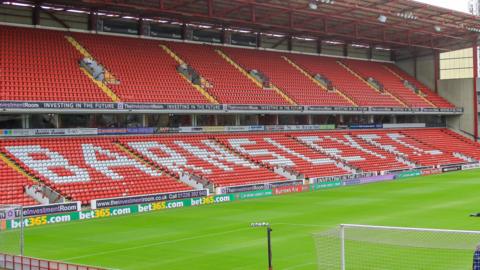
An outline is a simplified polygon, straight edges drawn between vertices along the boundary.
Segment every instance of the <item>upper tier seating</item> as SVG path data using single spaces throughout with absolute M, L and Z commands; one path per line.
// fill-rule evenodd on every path
M 17 171 L 8 166 L 7 164 L 0 160 L 0 204 L 8 204 L 23 205 L 25 206 L 38 204 L 35 200 L 25 194 L 24 190 L 26 186 L 30 186 L 35 184 L 35 183 Z
M 177 72 L 176 68 L 178 63 L 161 48 L 159 42 L 150 40 L 87 34 L 76 34 L 73 35 L 100 64 L 104 65 L 109 72 L 113 73 L 120 82 L 118 85 L 110 84 L 109 87 L 119 96 L 122 101 L 131 102 L 160 103 L 173 103 L 198 104 L 209 103 L 208 100 Z
M 337 58 L 284 53 L 226 47 L 220 47 L 124 37 L 75 33 L 68 33 L 90 52 L 98 63 L 102 64 L 121 83 L 108 85 L 123 102 L 207 104 L 209 100 L 176 71 L 178 63 L 159 46 L 166 43 L 213 85 L 206 89 L 223 104 L 261 104 L 282 105 L 290 104 L 274 90 L 263 90 L 214 51 L 217 49 L 223 51 L 247 71 L 255 69 L 266 75 L 272 83 L 299 105 L 342 106 L 353 106 L 349 100 L 337 92 L 328 92 L 287 62 L 284 55 L 312 76 L 320 73 L 332 82 L 333 86 L 359 106 L 390 107 L 404 107 L 401 103 L 389 95 L 375 90 L 339 64 Z M 83 57 L 65 38 L 66 32 L 49 30 L 0 26 L 0 101 L 53 101 L 108 102 L 112 101 L 91 79 L 80 70 L 78 62 Z M 345 60 L 359 74 L 374 77 L 403 102 L 412 107 L 431 107 L 430 102 L 441 108 L 453 108 L 454 106 L 393 64 Z M 428 102 L 404 87 L 400 79 L 384 67 L 388 68 L 417 87 L 425 95 Z
M 400 68 L 393 64 L 384 64 L 393 71 L 404 79 L 408 80 L 411 83 L 417 87 L 420 91 L 426 95 L 426 98 L 436 106 L 440 108 L 454 108 L 455 106 L 446 100 L 426 86 L 418 80 L 413 77 L 406 72 L 400 69 Z
M 232 65 L 215 52 L 216 47 L 205 45 L 197 45 L 186 43 L 169 42 L 165 44 L 170 48 L 181 58 L 198 72 L 213 86 L 207 89 L 221 104 L 263 104 L 290 105 L 287 101 L 274 91 L 270 90 L 265 90 L 258 86 L 252 81 L 244 75 Z
M 113 143 L 112 138 L 69 138 L 55 139 L 40 139 L 8 140 L 1 143 L 1 150 L 11 159 L 22 166 L 25 170 L 49 186 L 68 198 L 81 201 L 86 205 L 91 199 L 147 194 L 169 192 L 184 190 L 191 190 L 192 188 L 182 183 L 152 167 L 144 164 L 129 156 Z
M 145 137 L 125 138 L 119 139 L 123 144 L 128 147 L 136 153 L 168 170 L 173 173 L 180 175 L 184 173 L 192 174 L 200 177 L 204 180 L 214 184 L 217 187 L 240 185 L 271 182 L 286 180 L 287 179 L 255 163 L 235 154 L 216 142 L 216 141 L 200 135 L 201 136 L 183 136 L 161 137 L 157 136 Z
M 234 135 L 217 136 L 222 143 L 238 153 L 248 157 L 267 166 L 276 166 L 285 168 L 289 170 L 303 174 L 306 178 L 313 178 L 325 176 L 330 176 L 350 174 L 339 166 L 337 161 L 322 153 L 314 150 L 283 134 L 256 134 L 252 135 L 246 134 Z
M 78 60 L 82 58 L 81 54 L 64 38 L 65 32 L 24 28 L 19 28 L 4 26 L 0 26 L 0 100 L 19 101 L 67 101 L 90 102 L 109 102 L 113 101 L 85 75 L 79 68 Z
M 281 53 L 253 50 L 241 49 L 226 47 L 221 49 L 246 70 L 258 70 L 267 76 L 273 84 L 282 90 L 298 104 L 305 105 L 340 106 L 353 106 L 350 102 L 335 92 L 329 92 L 316 84 L 289 63 L 283 58 Z
M 367 84 L 355 76 L 337 62 L 339 59 L 328 57 L 322 57 L 291 54 L 290 58 L 296 63 L 312 75 L 319 74 L 327 77 L 332 82 L 333 86 L 353 100 L 357 105 L 362 106 L 399 107 L 403 107 L 402 104 L 397 101 L 387 94 L 378 92 Z
M 343 60 L 344 63 L 364 78 L 371 77 L 380 82 L 381 82 L 386 90 L 398 98 L 403 102 L 410 107 L 417 108 L 429 108 L 433 106 L 420 96 L 410 89 L 407 88 L 400 79 L 385 68 L 383 64 L 377 62 L 373 62 L 354 60 Z

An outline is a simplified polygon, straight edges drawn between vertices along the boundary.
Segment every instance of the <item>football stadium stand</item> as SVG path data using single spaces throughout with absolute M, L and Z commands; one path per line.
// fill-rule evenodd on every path
M 363 171 L 379 171 L 409 168 L 409 163 L 398 160 L 397 157 L 380 148 L 369 145 L 365 142 L 347 132 L 330 132 L 332 133 L 320 134 L 312 134 L 306 133 L 293 135 L 297 140 L 319 151 L 323 151 Z
M 9 140 L 2 142 L 2 149 L 9 158 L 24 169 L 26 173 L 33 176 L 39 181 L 69 198 L 87 203 L 91 200 L 97 198 L 102 198 L 177 191 L 190 189 L 189 187 L 152 166 L 144 163 L 130 156 L 115 144 L 111 138 L 64 138 L 62 139 L 47 139 Z
M 112 100 L 99 89 L 80 69 L 78 63 L 82 56 L 68 43 L 64 36 L 64 32 L 24 28 L 19 28 L 4 26 L 0 26 L 0 65 L 3 69 L 0 75 L 1 81 L 0 100 L 15 101 L 68 101 L 91 102 L 107 102 Z
M 438 107 L 443 108 L 452 108 L 455 106 L 434 92 L 418 80 L 401 69 L 393 64 L 384 64 L 393 74 L 397 76 L 402 80 L 407 80 L 420 90 L 420 92 L 424 94 L 428 100 Z
M 25 205 L 33 205 L 38 203 L 33 199 L 25 194 L 25 187 L 29 186 L 35 183 L 26 176 L 20 172 L 7 165 L 4 161 L 0 161 L 0 200 L 2 204 Z
M 178 103 L 195 104 L 210 103 L 190 82 L 178 74 L 176 67 L 178 63 L 163 50 L 156 41 L 118 37 L 75 33 L 73 36 L 94 58 L 110 70 L 121 83 L 108 85 L 112 91 L 116 93 L 122 101 L 152 103 Z
M 316 84 L 291 65 L 283 57 L 282 53 L 274 52 L 250 50 L 226 47 L 221 49 L 246 70 L 257 70 L 265 74 L 270 80 L 272 84 L 280 89 L 298 104 L 307 105 L 351 106 L 352 104 L 346 99 L 340 95 L 334 92 L 330 92 Z
M 1 26 L 2 48 L 0 62 L 5 68 L 1 75 L 3 88 L 0 94 L 0 100 L 17 101 L 45 101 L 122 102 L 204 104 L 208 103 L 235 104 L 304 105 L 333 106 L 453 108 L 454 106 L 394 65 L 356 60 L 342 60 L 335 58 L 246 49 L 122 37 L 23 28 L 19 32 L 16 27 Z M 116 79 L 115 83 L 97 81 L 80 69 L 79 61 L 85 57 L 93 58 Z M 198 72 L 199 83 L 195 83 L 177 70 L 181 63 Z M 385 89 L 377 89 L 367 81 L 367 77 L 376 79 Z M 259 81 L 251 72 L 257 72 L 264 81 Z M 326 86 L 319 82 L 318 76 L 327 81 Z M 412 89 L 405 86 L 406 80 Z
M 456 152 L 461 153 L 469 157 L 479 160 L 480 158 L 480 149 L 478 144 L 450 130 L 446 129 L 429 129 L 427 130 L 405 130 L 403 133 L 417 139 L 417 140 L 429 145 L 440 148 L 453 153 Z
M 360 106 L 378 106 L 403 107 L 403 105 L 386 93 L 382 93 L 368 84 L 344 65 L 339 62 L 339 59 L 327 57 L 322 57 L 302 55 L 292 55 L 289 57 L 296 63 L 304 69 L 308 71 L 308 73 L 314 75 L 318 74 L 329 79 L 337 90 L 342 92 Z
M 120 141 L 140 156 L 151 161 L 173 173 L 178 177 L 184 173 L 198 176 L 197 180 L 205 184 L 211 183 L 218 187 L 223 186 L 229 186 L 253 183 L 262 183 L 286 180 L 286 178 L 274 173 L 272 168 L 265 168 L 246 158 L 230 151 L 209 136 L 203 135 L 197 136 L 181 136 L 161 137 L 155 136 L 149 137 L 121 138 Z
M 234 66 L 225 60 L 220 53 L 217 52 L 219 48 L 207 45 L 197 45 L 185 43 L 172 42 L 165 44 L 169 47 L 181 57 L 185 61 L 194 68 L 209 82 L 211 86 L 208 90 L 215 96 L 220 103 L 227 104 L 268 104 L 289 105 L 288 101 L 283 98 L 273 90 L 266 90 L 251 80 Z
M 309 178 L 337 175 L 349 174 L 348 166 L 341 162 L 330 158 L 327 154 L 316 151 L 283 134 L 255 134 L 251 135 L 217 136 L 218 140 L 231 149 L 241 155 L 245 156 L 263 164 L 268 167 L 273 166 L 280 166 L 294 172 L 300 173 Z
M 379 173 L 396 170 L 457 164 L 480 160 L 480 146 L 447 129 L 439 128 L 430 129 L 317 131 L 230 134 L 125 136 L 61 138 L 43 138 L 7 139 L 0 141 L 0 151 L 2 156 L 0 197 L 11 203 L 34 204 L 32 200 L 25 196 L 23 188 L 37 181 L 51 188 L 68 199 L 78 200 L 85 204 L 94 199 L 189 190 L 201 188 L 212 188 L 303 179 L 368 172 Z
M 431 103 L 426 100 L 420 93 L 416 93 L 413 89 L 408 89 L 400 79 L 393 74 L 380 63 L 370 62 L 351 60 L 344 60 L 343 62 L 348 66 L 352 68 L 355 72 L 359 74 L 366 79 L 371 78 L 376 80 L 382 83 L 385 90 L 395 96 L 399 99 L 404 103 L 410 107 L 417 107 L 424 108 L 433 107 Z

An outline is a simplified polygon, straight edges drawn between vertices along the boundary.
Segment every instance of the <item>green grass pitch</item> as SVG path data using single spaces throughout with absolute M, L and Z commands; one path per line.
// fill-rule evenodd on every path
M 476 170 L 372 184 L 243 201 L 221 204 L 170 210 L 96 220 L 89 220 L 27 229 L 25 235 L 26 255 L 37 257 L 101 266 L 118 269 L 189 269 L 193 270 L 234 269 L 267 269 L 265 229 L 249 228 L 250 222 L 265 221 L 272 223 L 273 264 L 275 269 L 288 270 L 313 270 L 317 268 L 315 247 L 312 234 L 334 227 L 341 223 L 457 229 L 480 230 L 480 218 L 469 218 L 470 213 L 480 211 L 480 171 Z

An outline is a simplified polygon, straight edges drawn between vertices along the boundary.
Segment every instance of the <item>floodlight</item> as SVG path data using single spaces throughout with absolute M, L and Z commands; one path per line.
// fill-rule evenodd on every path
M 377 18 L 379 22 L 384 23 L 386 23 L 387 19 L 388 18 L 384 15 L 379 15 L 379 17 Z

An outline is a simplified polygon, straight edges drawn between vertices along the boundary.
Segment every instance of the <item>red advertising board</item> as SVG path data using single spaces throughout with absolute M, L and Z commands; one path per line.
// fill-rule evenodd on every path
M 421 172 L 422 175 L 429 175 L 438 174 L 442 173 L 442 170 L 438 168 L 432 168 L 430 169 L 423 169 Z
M 293 193 L 309 191 L 309 185 L 297 185 L 295 186 L 285 186 L 273 188 L 273 195 L 280 195 L 289 193 Z

